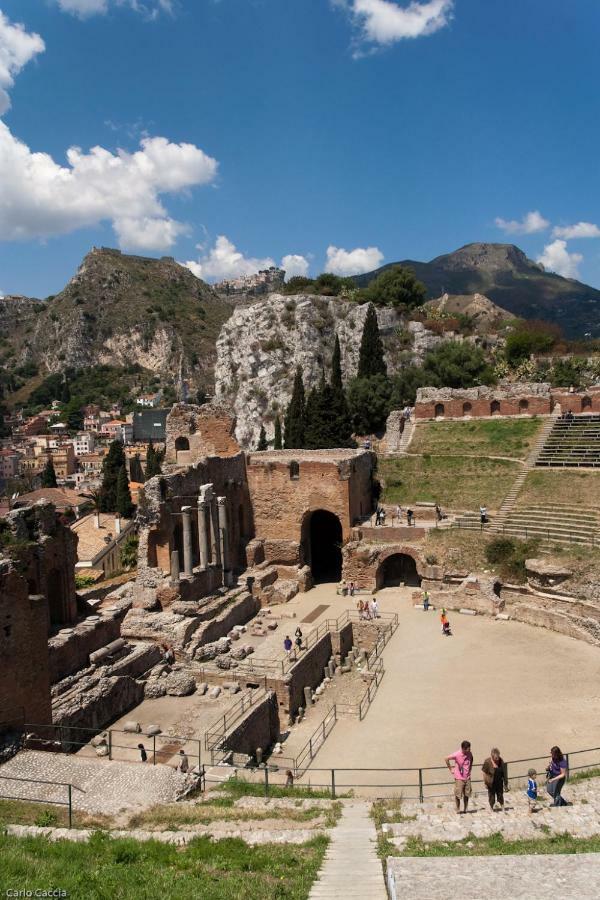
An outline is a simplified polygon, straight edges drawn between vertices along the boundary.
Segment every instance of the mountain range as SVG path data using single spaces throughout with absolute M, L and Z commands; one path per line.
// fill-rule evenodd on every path
M 445 293 L 453 295 L 483 294 L 514 315 L 527 319 L 542 319 L 558 324 L 567 338 L 580 338 L 587 334 L 600 337 L 600 291 L 573 279 L 569 279 L 547 271 L 539 264 L 531 260 L 516 245 L 491 243 L 470 243 L 451 253 L 439 256 L 428 262 L 405 260 L 388 264 L 374 271 L 356 277 L 355 282 L 363 288 L 382 272 L 394 265 L 409 266 L 426 286 L 429 298 L 436 298 Z

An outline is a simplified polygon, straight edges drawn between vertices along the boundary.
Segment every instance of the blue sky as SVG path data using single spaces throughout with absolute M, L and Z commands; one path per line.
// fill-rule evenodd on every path
M 121 246 L 126 252 L 173 256 L 210 281 L 286 257 L 291 271 L 354 273 L 402 258 L 428 259 L 472 241 L 511 241 L 555 270 L 600 287 L 599 119 L 597 58 L 600 12 L 598 0 L 453 0 L 396 3 L 391 0 L 0 0 L 0 291 L 43 296 L 61 289 L 91 245 Z

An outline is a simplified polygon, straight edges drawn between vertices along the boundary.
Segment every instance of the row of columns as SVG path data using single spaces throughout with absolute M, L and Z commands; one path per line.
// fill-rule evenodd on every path
M 224 580 L 228 581 L 230 568 L 229 561 L 229 541 L 226 502 L 226 497 L 215 497 L 212 484 L 201 486 L 197 502 L 198 546 L 200 568 L 204 570 L 210 565 L 223 566 Z M 191 506 L 183 506 L 181 510 L 183 531 L 183 571 L 185 576 L 193 576 L 193 546 L 192 515 L 195 509 Z M 180 572 L 179 552 L 175 549 L 172 553 L 171 574 L 173 580 L 179 580 Z

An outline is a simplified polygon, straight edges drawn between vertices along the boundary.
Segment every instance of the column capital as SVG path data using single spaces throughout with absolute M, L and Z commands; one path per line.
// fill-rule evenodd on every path
M 217 497 L 217 502 L 218 506 L 224 507 L 226 505 L 227 499 L 225 496 L 221 496 Z

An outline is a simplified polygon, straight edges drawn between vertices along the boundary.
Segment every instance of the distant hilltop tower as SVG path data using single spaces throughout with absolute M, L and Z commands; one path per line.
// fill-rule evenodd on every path
M 274 292 L 281 288 L 284 282 L 286 273 L 283 269 L 274 266 L 259 271 L 255 274 L 243 276 L 235 279 L 224 280 L 213 285 L 217 292 L 228 294 L 238 294 L 243 293 L 255 295 L 259 295 Z

